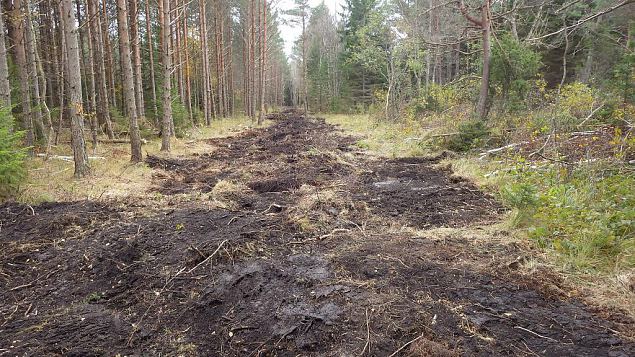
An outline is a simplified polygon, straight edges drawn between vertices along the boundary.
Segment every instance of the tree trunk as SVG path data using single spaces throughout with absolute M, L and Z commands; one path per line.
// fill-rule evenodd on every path
M 466 19 L 475 25 L 481 28 L 482 36 L 482 43 L 483 51 L 482 58 L 483 62 L 482 67 L 482 75 L 480 93 L 476 111 L 479 118 L 483 120 L 487 118 L 488 110 L 489 82 L 490 78 L 491 46 L 490 42 L 491 32 L 490 4 L 491 0 L 485 0 L 483 5 L 481 7 L 481 18 L 480 20 L 473 17 L 469 14 L 462 0 L 459 4 L 459 8 Z
M 98 140 L 97 136 L 99 127 L 97 113 L 98 109 L 97 98 L 96 73 L 97 71 L 93 49 L 93 36 L 90 25 L 87 28 L 88 37 L 87 35 L 88 45 L 88 66 L 87 71 L 89 71 L 88 75 L 90 83 L 90 89 L 89 93 L 92 112 L 90 113 L 91 131 L 93 143 L 93 154 L 97 153 Z
M 7 108 L 11 108 L 11 92 L 8 69 L 7 55 L 7 51 L 6 47 L 4 33 L 5 35 L 5 28 L 2 11 L 0 6 L 0 107 Z
M 490 0 L 486 0 L 484 5 L 481 10 L 482 12 L 482 33 L 483 55 L 483 65 L 482 78 L 478 104 L 477 107 L 477 111 L 479 116 L 482 120 L 486 119 L 488 112 L 488 101 L 489 93 L 490 71 L 491 53 L 490 34 L 491 30 L 490 17 Z
M 199 0 L 199 29 L 201 40 L 201 44 L 203 75 L 203 86 L 202 90 L 203 102 L 203 108 L 206 126 L 211 124 L 211 116 L 210 81 L 209 54 L 209 50 L 207 40 L 208 36 L 207 31 L 206 8 L 206 0 Z
M 111 105 L 116 108 L 118 108 L 116 88 L 115 81 L 115 62 L 113 56 L 113 51 L 110 36 L 108 29 L 109 19 L 106 9 L 106 3 L 102 0 L 102 13 L 101 30 L 103 42 L 105 49 L 106 63 L 106 75 L 108 79 L 108 87 L 110 91 L 109 97 Z
M 170 43 L 170 24 L 171 20 L 170 13 L 170 0 L 163 0 L 163 14 L 162 18 L 163 36 L 162 61 L 163 71 L 163 108 L 162 131 L 162 140 L 161 151 L 170 151 L 170 132 L 172 127 L 171 86 L 171 66 Z
M 130 35 L 131 35 L 130 41 L 133 60 L 134 86 L 135 86 L 135 99 L 137 114 L 139 118 L 145 117 L 145 113 L 144 100 L 142 68 L 139 31 L 138 26 L 138 0 L 129 0 Z
M 152 37 L 151 17 L 150 6 L 150 1 L 146 0 L 145 5 L 146 35 L 146 39 L 148 47 L 149 65 L 150 76 L 152 96 L 152 105 L 155 125 L 159 127 L 158 114 L 157 98 L 156 81 L 155 71 L 154 54 L 154 49 Z
M 303 70 L 304 92 L 304 104 L 305 116 L 307 116 L 309 111 L 308 96 L 308 73 L 307 69 L 306 46 L 306 18 L 307 14 L 305 9 L 303 9 L 302 16 L 302 54 Z
M 121 50 L 121 58 L 123 82 L 123 90 L 125 93 L 125 101 L 126 109 L 130 119 L 131 158 L 131 162 L 138 162 L 142 161 L 141 143 L 138 124 L 137 111 L 134 93 L 135 89 L 130 47 L 130 40 L 128 30 L 128 23 L 127 5 L 126 0 L 117 0 L 117 17 L 118 23 L 119 43 Z
M 258 119 L 258 125 L 261 125 L 264 119 L 265 111 L 265 78 L 266 70 L 265 72 L 266 58 L 267 36 L 267 7 L 266 0 L 262 0 L 262 18 L 261 23 L 263 27 L 262 36 L 261 46 L 261 50 L 260 87 L 260 111 Z
M 85 92 L 85 96 L 87 99 L 87 111 L 84 112 L 84 117 L 88 120 L 91 132 L 93 153 L 95 153 L 98 145 L 97 134 L 97 126 L 95 122 L 96 114 L 96 106 L 94 80 L 94 72 L 91 65 L 87 62 L 87 58 L 90 57 L 90 41 L 88 46 L 89 52 L 88 57 L 84 51 L 87 37 L 87 31 L 90 27 L 86 26 L 81 15 L 81 1 L 77 1 L 77 19 L 79 27 L 79 47 L 81 62 L 80 74 L 83 74 L 83 80 Z
M 185 103 L 187 107 L 189 120 L 192 126 L 194 126 L 194 121 L 192 107 L 191 73 L 190 63 L 189 48 L 188 35 L 189 31 L 188 26 L 188 11 L 184 9 L 183 12 L 184 16 L 183 21 L 183 37 L 184 59 L 184 70 L 185 92 Z M 182 6 L 187 6 L 184 2 Z
M 257 11 L 255 4 L 255 0 L 251 0 L 251 6 L 250 19 L 251 23 L 250 28 L 251 35 L 250 44 L 250 55 L 249 72 L 250 70 L 249 99 L 250 103 L 249 107 L 249 115 L 253 122 L 255 118 L 255 97 L 256 93 L 255 86 L 255 48 L 256 44 L 255 29 L 255 11 Z
M 61 18 L 63 25 L 63 29 L 66 40 L 66 48 L 67 68 L 69 71 L 67 75 L 69 100 L 69 110 L 71 118 L 71 140 L 74 156 L 75 170 L 74 174 L 77 179 L 90 173 L 90 170 L 83 133 L 83 127 L 84 125 L 82 116 L 83 112 L 79 51 L 78 44 L 78 31 L 74 14 L 72 7 L 72 0 L 61 0 Z
M 44 124 L 42 99 L 40 89 L 40 85 L 45 85 L 40 83 L 37 67 L 36 54 L 37 49 L 34 31 L 32 21 L 29 0 L 25 1 L 26 16 L 25 20 L 26 50 L 29 74 L 32 91 L 33 114 L 33 118 L 37 133 L 42 143 L 48 143 L 48 136 Z
M 32 119 L 29 80 L 26 53 L 26 39 L 23 17 L 23 4 L 22 0 L 15 0 L 12 7 L 9 12 L 10 25 L 9 34 L 12 43 L 14 60 L 17 68 L 20 91 L 20 96 L 22 129 L 26 131 L 25 140 L 25 144 L 31 148 L 34 144 L 33 122 Z
M 105 131 L 109 139 L 113 139 L 114 135 L 110 116 L 109 107 L 110 103 L 108 90 L 106 68 L 104 57 L 103 43 L 100 19 L 97 0 L 87 0 L 87 6 L 90 20 L 89 23 L 91 37 L 92 59 L 94 66 L 94 70 L 96 85 L 96 104 L 97 122 L 105 125 Z

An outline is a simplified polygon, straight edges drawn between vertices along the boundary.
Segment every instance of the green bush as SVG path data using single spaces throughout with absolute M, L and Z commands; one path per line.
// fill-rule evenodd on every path
M 459 124 L 458 134 L 450 138 L 445 144 L 446 148 L 456 152 L 466 152 L 473 148 L 478 147 L 483 145 L 485 140 L 489 137 L 490 132 L 486 125 L 483 121 L 470 121 Z
M 562 256 L 568 264 L 578 269 L 597 270 L 606 270 L 635 267 L 635 189 L 635 176 L 628 172 L 621 172 L 605 167 L 582 166 L 570 171 L 555 166 L 541 169 L 530 168 L 527 164 L 521 164 L 522 169 L 516 171 L 510 176 L 511 182 L 501 188 L 501 196 L 507 203 L 518 211 L 516 224 L 526 229 L 530 238 L 535 239 L 540 246 L 554 250 Z
M 491 74 L 492 84 L 501 86 L 503 97 L 508 100 L 508 108 L 511 110 L 517 110 L 522 109 L 524 99 L 531 86 L 530 80 L 535 79 L 542 65 L 540 54 L 535 51 L 528 45 L 521 42 L 508 33 L 502 35 L 493 48 L 491 62 Z
M 0 111 L 0 200 L 6 199 L 12 196 L 17 190 L 19 185 L 26 177 L 26 171 L 24 164 L 27 154 L 27 149 L 20 147 L 23 134 L 22 132 L 13 131 L 13 118 L 8 108 L 2 108 Z

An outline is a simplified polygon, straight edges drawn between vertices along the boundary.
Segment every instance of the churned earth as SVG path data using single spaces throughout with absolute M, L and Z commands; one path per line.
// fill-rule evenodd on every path
M 491 356 L 634 356 L 633 322 L 626 314 L 586 305 L 557 275 L 535 263 L 530 248 L 506 238 L 510 235 L 495 224 L 503 210 L 495 199 L 438 164 L 441 158 L 390 159 L 371 156 L 353 146 L 356 140 L 320 119 L 307 118 L 292 110 L 270 116 L 273 126 L 248 130 L 234 137 L 208 140 L 210 153 L 174 158 L 148 157 L 146 163 L 154 169 L 153 184 L 146 198 L 42 204 L 34 207 L 17 204 L 0 205 L 0 355 L 27 355 L 112 356 L 116 355 L 251 356 Z

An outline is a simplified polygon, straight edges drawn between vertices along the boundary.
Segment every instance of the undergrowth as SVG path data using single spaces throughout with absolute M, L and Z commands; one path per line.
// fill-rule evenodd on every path
M 0 108 L 0 201 L 14 195 L 18 189 L 20 184 L 26 179 L 26 171 L 24 163 L 27 155 L 27 149 L 22 147 L 21 143 L 23 132 L 12 130 L 13 124 L 13 119 L 9 108 Z
M 565 263 L 575 269 L 590 270 L 618 270 L 635 267 L 635 185 L 635 177 L 631 171 L 600 164 L 578 166 L 574 168 L 569 168 L 553 165 L 537 168 L 528 163 L 521 162 L 502 178 L 506 183 L 501 184 L 501 199 L 515 210 L 514 225 L 524 230 L 540 247 L 552 249 L 562 257 Z
M 497 195 L 512 211 L 509 223 L 518 233 L 533 241 L 539 247 L 549 252 L 553 252 L 565 270 L 589 273 L 615 273 L 635 268 L 635 189 L 635 176 L 632 169 L 599 162 L 566 166 L 550 163 L 529 162 L 517 157 L 514 163 L 485 161 L 467 157 L 451 161 L 454 171 L 459 175 L 473 179 L 482 187 Z

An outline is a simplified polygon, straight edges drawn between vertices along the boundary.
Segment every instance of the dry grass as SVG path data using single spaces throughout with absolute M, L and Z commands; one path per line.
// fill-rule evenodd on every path
M 94 153 L 89 148 L 90 156 L 102 157 L 105 159 L 91 159 L 92 175 L 82 179 L 74 179 L 73 174 L 73 163 L 57 159 L 32 158 L 27 163 L 29 179 L 21 189 L 18 201 L 31 204 L 49 201 L 72 201 L 88 199 L 132 197 L 144 197 L 151 184 L 151 169 L 143 163 L 130 164 L 130 148 L 128 144 L 101 144 Z M 144 155 L 177 156 L 213 151 L 213 146 L 207 144 L 204 139 L 232 136 L 253 126 L 246 116 L 213 121 L 211 126 L 199 129 L 194 129 L 184 138 L 172 138 L 172 151 L 168 154 L 160 152 L 160 138 L 149 140 L 142 148 Z M 62 137 L 60 142 L 65 143 L 53 148 L 52 155 L 72 156 L 68 137 Z
M 360 148 L 366 150 L 372 154 L 391 158 L 429 155 L 433 153 L 433 149 L 430 143 L 430 138 L 431 130 L 424 127 L 416 123 L 402 123 L 378 121 L 367 115 L 356 115 L 326 114 L 320 116 L 325 118 L 328 123 L 336 125 L 344 129 L 348 133 L 362 137 L 364 137 L 355 144 Z
M 253 191 L 243 183 L 224 180 L 221 181 L 217 182 L 211 192 L 211 198 L 214 202 L 218 203 L 220 207 L 231 210 L 235 210 L 238 209 L 239 205 L 237 201 L 244 195 Z

